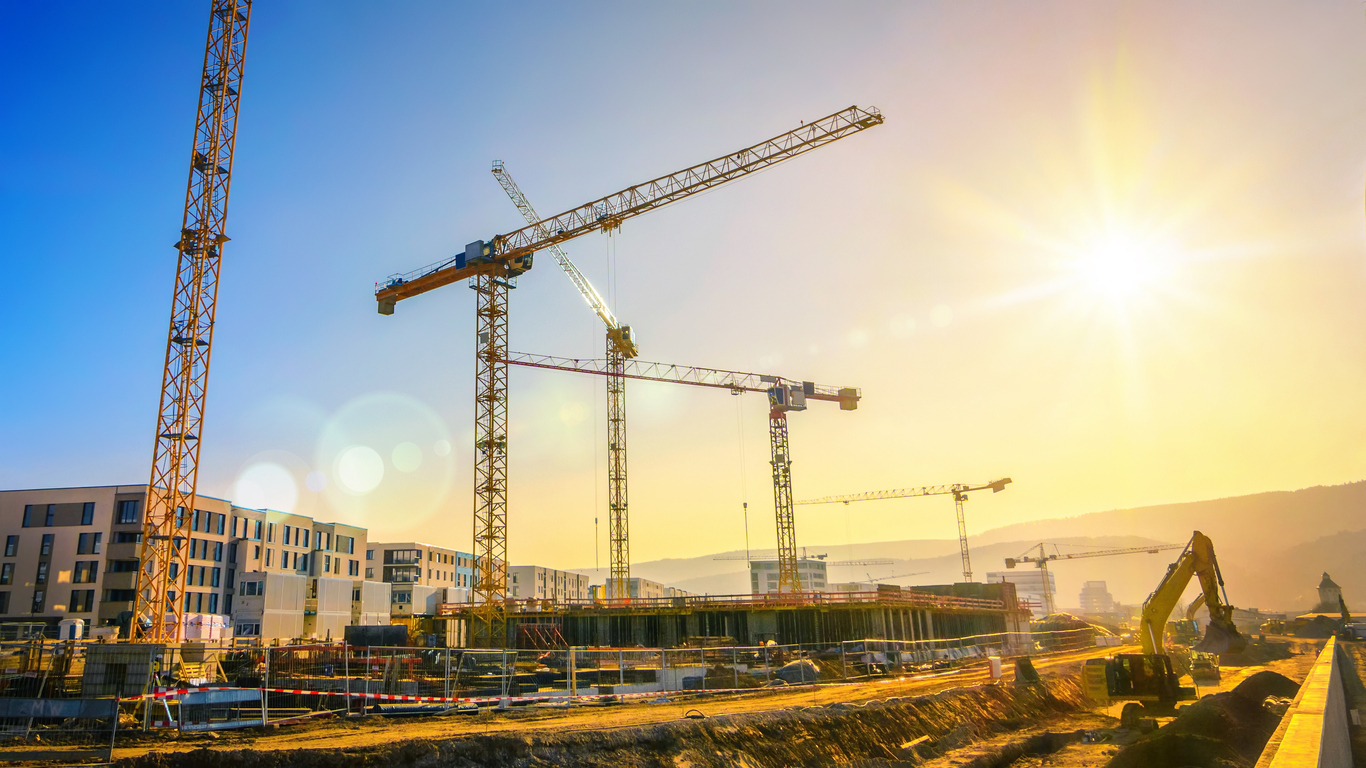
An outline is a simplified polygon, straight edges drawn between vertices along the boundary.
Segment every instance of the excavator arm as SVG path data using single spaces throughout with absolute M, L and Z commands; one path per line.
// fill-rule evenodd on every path
M 1246 639 L 1239 634 L 1232 621 L 1233 606 L 1227 605 L 1221 594 L 1222 581 L 1211 539 L 1197 530 L 1179 557 L 1169 568 L 1167 574 L 1144 603 L 1140 627 L 1140 638 L 1144 655 L 1162 653 L 1162 639 L 1167 620 L 1192 578 L 1199 578 L 1203 600 L 1211 618 L 1205 637 L 1193 650 L 1212 653 L 1237 652 L 1246 646 Z

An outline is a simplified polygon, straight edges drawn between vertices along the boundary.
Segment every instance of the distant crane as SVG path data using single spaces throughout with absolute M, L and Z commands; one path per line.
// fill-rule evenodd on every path
M 130 637 L 151 642 L 174 643 L 183 639 L 190 519 L 195 514 L 198 470 L 223 244 L 230 239 L 225 231 L 241 89 L 252 2 L 248 0 L 213 0 L 198 99 L 198 108 L 182 224 L 177 242 L 178 264 L 165 355 L 153 459 L 143 517 Z
M 374 295 L 380 315 L 392 315 L 398 302 L 468 278 L 477 295 L 476 334 L 474 537 L 476 568 L 471 642 L 484 647 L 501 647 L 507 644 L 508 368 L 509 290 L 515 286 L 515 278 L 532 268 L 534 253 L 591 232 L 617 230 L 628 219 L 716 187 L 883 123 L 881 112 L 854 106 L 811 122 L 750 147 L 622 190 L 514 231 L 468 243 L 462 252 L 405 274 L 392 275 L 376 285 Z M 625 539 L 624 506 L 610 521 L 614 541 Z
M 938 495 L 952 495 L 955 502 L 963 574 L 965 582 L 972 582 L 972 576 L 965 520 L 964 502 L 968 499 L 967 492 L 990 489 L 994 494 L 1002 491 L 1006 485 L 1013 481 L 1009 478 L 1003 478 L 981 485 L 960 484 L 866 492 L 839 496 L 829 496 L 795 502 L 799 504 L 814 504 L 839 503 L 848 504 L 852 502 Z
M 529 367 L 599 375 L 617 375 L 627 378 L 724 389 L 736 395 L 751 391 L 768 395 L 770 438 L 778 548 L 779 591 L 798 594 L 803 591 L 798 570 L 792 495 L 791 458 L 787 421 L 787 412 L 805 410 L 808 399 L 838 403 L 841 410 L 856 410 L 862 392 L 857 388 L 820 385 L 810 382 L 799 382 L 775 376 L 633 360 L 625 360 L 619 369 L 613 369 L 610 361 L 598 359 L 580 359 L 518 353 L 511 353 L 506 360 L 508 364 Z
M 868 582 L 875 583 L 897 579 L 906 578 L 914 576 L 929 574 L 929 570 L 922 572 L 917 572 L 891 575 L 880 577 L 871 577 L 871 573 L 868 573 Z
M 896 561 L 886 558 L 874 558 L 872 559 L 852 559 L 832 561 L 828 562 L 827 566 L 857 566 L 890 565 Z M 777 553 L 768 554 L 773 551 L 765 551 L 761 553 L 752 553 L 744 555 L 738 554 L 731 554 L 714 557 L 712 561 L 738 561 L 742 560 L 757 561 L 769 559 Z M 824 560 L 829 556 L 825 553 L 819 554 L 808 554 L 804 547 L 799 559 L 806 560 Z
M 1036 547 L 1031 547 L 1023 554 L 1014 558 L 1005 558 L 1005 565 L 1009 570 L 1022 563 L 1034 563 L 1040 571 L 1043 585 L 1044 609 L 1047 614 L 1057 613 L 1052 588 L 1049 581 L 1048 562 L 1058 560 L 1069 560 L 1143 553 L 1156 554 L 1161 551 L 1186 548 L 1184 544 L 1161 544 L 1149 546 L 1122 548 L 1065 554 L 1056 551 L 1057 544 L 1053 544 L 1055 551 L 1052 555 L 1045 552 L 1046 543 L 1037 544 L 1038 555 L 1029 555 Z

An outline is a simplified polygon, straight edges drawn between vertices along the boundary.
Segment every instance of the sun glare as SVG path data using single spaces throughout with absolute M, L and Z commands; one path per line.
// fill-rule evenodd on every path
M 1086 291 L 1103 296 L 1113 301 L 1123 301 L 1134 298 L 1154 288 L 1163 276 L 1163 257 L 1158 247 L 1127 236 L 1112 236 L 1096 242 L 1078 255 L 1072 265 L 1078 279 Z

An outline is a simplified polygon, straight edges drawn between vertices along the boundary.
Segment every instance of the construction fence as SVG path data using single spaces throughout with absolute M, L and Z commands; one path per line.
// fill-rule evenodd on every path
M 0 701 L 9 701 L 0 714 L 0 738 L 30 738 L 35 732 L 94 743 L 112 738 L 122 710 L 126 728 L 172 727 L 185 730 L 249 727 L 329 715 L 376 714 L 487 706 L 546 705 L 695 693 L 741 692 L 784 685 L 849 683 L 881 677 L 947 674 L 970 660 L 1066 652 L 1097 645 L 1095 629 L 1089 628 L 1045 633 L 1000 633 L 960 638 L 914 641 L 863 640 L 831 644 L 687 648 L 576 648 L 541 650 L 480 650 L 311 644 L 277 647 L 214 647 L 35 641 L 0 644 Z

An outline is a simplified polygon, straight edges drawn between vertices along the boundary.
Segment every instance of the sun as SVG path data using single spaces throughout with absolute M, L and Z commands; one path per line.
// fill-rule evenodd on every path
M 1165 275 L 1166 249 L 1158 244 L 1125 234 L 1113 234 L 1097 239 L 1079 251 L 1070 265 L 1082 290 L 1099 298 L 1122 303 L 1149 293 L 1161 283 Z

